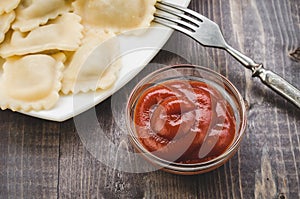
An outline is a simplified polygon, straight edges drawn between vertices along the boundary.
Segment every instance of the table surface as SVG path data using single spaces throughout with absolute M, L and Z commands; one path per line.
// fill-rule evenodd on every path
M 116 94 L 91 110 L 97 117 L 97 128 L 102 129 L 113 147 L 109 148 L 107 143 L 101 141 L 104 150 L 95 156 L 85 145 L 80 135 L 81 128 L 75 118 L 61 123 L 42 120 L 9 111 L 0 111 L 0 198 L 164 198 L 268 198 L 291 199 L 300 198 L 300 110 L 263 85 L 260 80 L 251 77 L 251 73 L 224 51 L 220 49 L 205 48 L 183 34 L 175 32 L 166 44 L 150 63 L 130 84 L 133 85 L 157 66 L 184 63 L 190 63 L 209 67 L 227 77 L 238 89 L 249 105 L 247 130 L 239 150 L 226 164 L 215 170 L 205 174 L 190 176 L 182 176 L 171 174 L 158 170 L 145 173 L 135 173 L 122 170 L 122 165 L 134 163 L 124 161 L 124 150 L 131 150 L 126 134 L 121 133 L 124 126 L 124 115 L 121 108 L 116 107 Z M 264 63 L 265 67 L 274 71 L 300 89 L 300 4 L 298 0 L 275 0 L 271 1 L 257 0 L 242 1 L 238 0 L 192 0 L 189 7 L 201 13 L 219 24 L 228 43 L 258 62 Z M 123 89 L 117 95 L 121 96 L 127 91 Z M 78 118 L 87 118 L 84 113 Z M 124 100 L 119 100 L 120 104 L 124 105 Z M 92 125 L 88 123 L 86 128 Z

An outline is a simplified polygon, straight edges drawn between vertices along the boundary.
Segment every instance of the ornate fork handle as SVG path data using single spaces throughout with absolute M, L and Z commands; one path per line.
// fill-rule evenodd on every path
M 255 70 L 255 73 L 253 73 L 253 76 L 256 76 L 260 78 L 263 83 L 281 95 L 289 100 L 293 103 L 299 108 L 300 108 L 300 91 L 284 79 L 282 77 L 275 73 L 269 70 L 266 69 L 265 70 L 261 64 L 260 67 Z
M 259 77 L 263 83 L 293 103 L 299 108 L 300 108 L 300 91 L 288 82 L 283 78 L 277 74 L 271 71 L 264 68 L 262 64 L 258 64 L 256 63 L 250 58 L 241 53 L 233 48 L 227 44 L 226 45 L 225 50 L 246 67 L 252 70 L 253 77 Z

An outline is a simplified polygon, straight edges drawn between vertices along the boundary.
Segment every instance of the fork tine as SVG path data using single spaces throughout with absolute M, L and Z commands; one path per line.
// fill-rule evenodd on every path
M 156 8 L 157 10 L 165 12 L 170 14 L 171 15 L 176 16 L 194 24 L 197 26 L 203 21 L 199 18 L 196 19 L 189 16 L 184 13 L 187 13 L 186 9 L 182 7 L 176 6 L 163 2 L 157 2 L 156 4 Z
M 186 28 L 184 29 L 188 29 L 192 32 L 191 33 L 196 32 L 196 29 L 199 27 L 186 22 L 179 19 L 173 18 L 175 17 L 170 17 L 164 14 L 156 13 L 154 14 L 155 18 L 155 21 L 159 23 L 161 23 L 161 21 L 164 20 L 166 24 L 168 21 L 170 25 L 175 25 L 172 28 L 177 25 L 178 26 L 179 24 L 179 27 L 183 29 Z M 158 19 L 163 19 L 161 20 Z
M 188 29 L 182 27 L 177 25 L 178 24 L 173 23 L 166 19 L 157 17 L 154 17 L 154 21 L 158 23 L 171 28 L 180 32 L 184 33 L 188 35 L 191 35 L 193 32 Z
M 201 44 L 205 46 L 215 47 L 222 48 L 227 48 L 228 46 L 226 42 L 223 37 L 222 33 L 219 26 L 214 22 L 198 13 L 187 8 L 176 5 L 171 4 L 164 1 L 161 1 L 156 4 L 157 11 L 154 18 L 154 21 L 159 23 L 163 25 L 174 29 L 186 34 L 197 41 Z M 195 20 L 190 20 L 191 17 Z

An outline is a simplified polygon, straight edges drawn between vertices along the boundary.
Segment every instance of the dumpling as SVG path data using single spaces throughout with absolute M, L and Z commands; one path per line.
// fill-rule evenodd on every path
M 106 30 L 116 32 L 120 32 L 137 28 L 148 27 L 153 18 L 153 14 L 155 11 L 154 3 L 155 5 L 156 0 L 116 0 L 112 1 L 108 0 L 76 0 L 73 4 L 74 12 L 82 16 L 82 23 L 87 26 L 92 26 L 102 28 Z
M 61 82 L 63 66 L 62 60 L 63 56 L 59 55 L 53 56 L 42 54 L 35 54 L 22 57 L 11 57 L 3 64 L 3 73 L 0 78 L 0 105 L 1 109 L 9 108 L 14 111 L 21 110 L 25 111 L 34 110 L 49 109 L 55 105 L 59 98 L 59 94 L 58 93 L 61 88 Z
M 18 30 L 22 32 L 28 32 L 41 25 L 46 24 L 49 19 L 55 19 L 58 15 L 69 11 L 71 7 L 71 1 L 69 0 L 22 0 L 20 4 L 16 10 L 16 16 L 17 14 L 16 20 L 12 26 L 13 29 Z
M 0 56 L 7 57 L 15 55 L 23 55 L 31 53 L 36 53 L 48 50 L 62 50 L 73 51 L 77 49 L 81 43 L 82 33 L 83 26 L 79 23 L 81 18 L 77 15 L 72 13 L 67 13 L 48 23 L 48 24 L 37 28 L 33 30 L 28 33 L 23 33 L 19 31 L 11 31 L 7 34 L 6 38 L 0 47 Z
M 0 27 L 0 43 L 3 42 L 4 38 L 5 38 L 5 34 L 10 28 L 11 23 L 12 23 L 15 18 L 15 14 L 13 11 L 9 13 L 5 13 L 1 15 L 0 16 L 0 22 L 1 20 Z
M 0 15 L 4 13 L 10 13 L 12 11 L 19 5 L 20 1 L 21 0 L 1 0 L 0 3 Z
M 66 68 L 63 74 L 62 87 L 62 92 L 65 94 L 71 93 L 86 92 L 92 90 L 94 91 L 98 89 L 106 89 L 112 85 L 116 81 L 118 72 L 122 63 L 118 60 L 118 56 L 120 56 L 119 46 L 119 42 L 116 37 L 113 37 L 113 35 L 107 33 L 103 33 L 102 37 L 91 37 L 87 36 L 83 44 L 74 54 L 69 57 L 70 62 L 65 64 Z

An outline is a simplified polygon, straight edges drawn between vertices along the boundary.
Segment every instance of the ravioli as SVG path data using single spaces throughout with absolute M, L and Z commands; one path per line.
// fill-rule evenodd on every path
M 137 28 L 148 27 L 153 18 L 153 14 L 155 11 L 154 3 L 155 5 L 156 0 L 116 0 L 112 1 L 106 0 L 78 0 L 73 3 L 74 12 L 82 16 L 83 24 L 87 26 L 90 26 L 104 29 L 105 30 L 116 32 L 121 32 Z
M 50 22 L 47 25 L 39 27 L 33 30 L 28 33 L 23 33 L 19 31 L 10 31 L 7 35 L 5 40 L 0 47 L 0 56 L 5 57 L 16 55 L 23 55 L 32 53 L 36 53 L 48 50 L 67 50 L 72 51 L 76 50 L 79 46 L 81 42 L 83 26 L 80 23 L 80 16 L 72 13 L 67 13 Z
M 13 11 L 9 13 L 5 13 L 1 15 L 0 16 L 0 22 L 1 20 L 0 27 L 0 43 L 3 42 L 4 38 L 5 38 L 5 34 L 10 28 L 11 23 L 12 23 L 15 18 L 15 14 Z
M 122 64 L 119 42 L 115 34 L 135 29 L 149 27 L 155 11 L 156 0 L 0 0 L 0 108 L 26 112 L 32 110 L 36 111 L 53 108 L 57 103 L 61 95 L 74 94 L 81 92 L 104 90 L 111 88 L 117 80 Z
M 21 110 L 24 111 L 36 110 L 49 109 L 55 105 L 59 98 L 59 90 L 61 89 L 61 85 L 60 81 L 62 77 L 63 64 L 62 61 L 63 55 L 51 56 L 43 54 L 36 54 L 34 55 L 29 55 L 22 57 L 11 57 L 3 64 L 3 73 L 0 78 L 0 105 L 1 109 L 9 108 L 15 111 Z
M 10 13 L 12 11 L 19 5 L 20 1 L 21 0 L 1 0 L 0 3 L 0 15 L 4 13 Z
M 65 94 L 71 93 L 86 92 L 92 90 L 94 91 L 98 89 L 106 89 L 112 85 L 115 81 L 121 64 L 118 60 L 119 52 L 119 45 L 117 37 L 113 37 L 114 35 L 103 32 L 101 37 L 98 32 L 98 37 L 86 36 L 85 41 L 81 47 L 74 53 L 68 56 L 70 61 L 66 63 L 66 68 L 63 74 L 62 87 L 62 92 Z M 98 80 L 103 78 L 105 78 L 104 82 Z
M 20 4 L 16 10 L 16 14 L 17 14 L 16 20 L 12 26 L 13 29 L 18 30 L 22 32 L 26 32 L 30 31 L 39 26 L 47 23 L 49 19 L 54 19 L 59 15 L 69 11 L 70 9 L 71 1 L 69 0 L 22 0 Z

